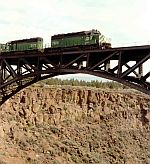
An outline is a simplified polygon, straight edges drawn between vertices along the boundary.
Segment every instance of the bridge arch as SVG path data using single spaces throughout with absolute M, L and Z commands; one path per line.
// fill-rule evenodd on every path
M 41 80 L 45 79 L 59 75 L 72 74 L 80 73 L 92 75 L 115 81 L 123 84 L 137 90 L 150 95 L 150 82 L 147 81 L 150 76 L 150 71 L 144 75 L 143 70 L 143 63 L 150 59 L 150 46 L 139 46 L 137 47 L 114 48 L 102 50 L 98 49 L 97 50 L 93 50 L 58 52 L 53 52 L 48 48 L 41 52 L 39 51 L 29 51 L 19 52 L 5 53 L 0 55 L 0 104 L 4 103 L 8 99 L 22 89 L 28 86 Z M 113 60 L 117 61 L 117 65 L 111 67 L 111 61 L 115 61 Z M 131 66 L 127 63 L 134 60 L 135 64 Z M 124 72 L 123 67 L 127 68 Z M 85 65 L 82 64 L 85 63 Z
M 1 104 L 2 104 L 11 97 L 23 89 L 39 81 L 50 78 L 55 77 L 59 75 L 75 74 L 79 73 L 91 75 L 104 78 L 110 80 L 118 82 L 122 84 L 130 87 L 144 93 L 149 94 L 149 92 L 143 88 L 136 84 L 133 84 L 129 81 L 125 81 L 127 80 L 117 78 L 112 75 L 107 73 L 108 72 L 96 72 L 84 70 L 66 69 L 57 69 L 55 70 L 49 70 L 38 72 L 26 74 L 26 75 L 15 78 L 10 80 L 3 85 L 3 88 L 13 85 L 17 87 L 15 87 L 13 88 L 10 93 L 3 97 L 2 101 L 1 99 Z M 20 84 L 18 86 L 14 84 L 18 81 L 22 81 L 26 79 L 30 79 L 23 84 L 24 85 Z

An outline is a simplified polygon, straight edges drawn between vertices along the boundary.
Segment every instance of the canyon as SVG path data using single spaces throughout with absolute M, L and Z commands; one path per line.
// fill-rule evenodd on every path
M 0 163 L 5 164 L 24 164 L 28 163 L 39 164 L 44 164 L 48 163 L 57 164 L 83 163 L 114 164 L 150 164 L 150 96 L 130 89 L 114 90 L 107 89 L 107 90 L 95 88 L 66 86 L 41 86 L 35 85 L 24 89 L 8 100 L 0 107 Z

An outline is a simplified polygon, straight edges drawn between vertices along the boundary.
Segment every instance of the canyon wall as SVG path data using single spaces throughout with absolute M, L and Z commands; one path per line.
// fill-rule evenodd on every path
M 103 163 L 101 164 L 118 163 L 134 164 L 143 163 L 150 163 L 150 96 L 130 90 L 102 90 L 94 88 L 62 86 L 41 87 L 35 86 L 33 87 L 28 87 L 14 96 L 2 105 L 0 109 L 1 114 L 0 117 L 0 157 L 1 155 L 0 161 L 4 163 L 69 163 Z

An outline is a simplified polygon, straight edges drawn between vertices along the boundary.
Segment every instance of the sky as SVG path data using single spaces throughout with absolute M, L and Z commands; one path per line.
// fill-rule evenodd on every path
M 35 37 L 42 37 L 44 40 L 44 44 L 50 43 L 51 36 L 55 34 L 73 32 L 86 30 L 97 29 L 103 34 L 109 38 L 110 38 L 113 46 L 120 46 L 139 45 L 150 44 L 150 23 L 149 19 L 150 13 L 149 6 L 150 8 L 150 0 L 129 0 L 131 1 L 123 0 L 5 0 L 0 2 L 0 43 L 5 43 L 12 40 L 28 38 Z

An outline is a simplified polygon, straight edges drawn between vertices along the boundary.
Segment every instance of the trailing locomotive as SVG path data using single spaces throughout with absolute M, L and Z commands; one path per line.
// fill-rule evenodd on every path
M 71 33 L 54 35 L 51 38 L 51 47 L 52 51 L 63 50 L 75 48 L 86 48 L 90 49 L 94 47 L 97 48 L 104 49 L 111 48 L 111 44 L 110 41 L 97 30 L 92 30 L 88 31 L 84 31 Z M 20 40 L 16 40 L 8 42 L 5 44 L 0 44 L 0 52 L 12 52 L 16 51 L 35 50 L 39 50 L 43 49 L 43 38 L 39 37 L 35 37 L 37 38 L 24 39 Z
M 43 38 L 37 37 L 38 38 L 34 38 L 19 40 L 11 41 L 6 43 L 6 47 L 5 48 L 6 52 L 17 51 L 32 50 L 39 49 L 43 49 Z

